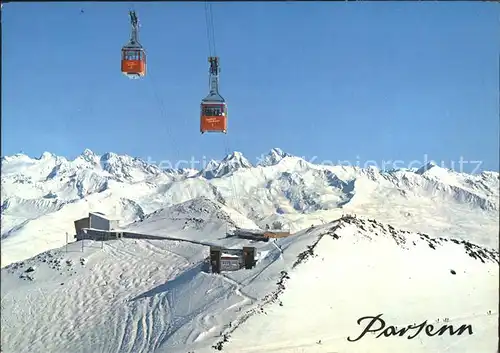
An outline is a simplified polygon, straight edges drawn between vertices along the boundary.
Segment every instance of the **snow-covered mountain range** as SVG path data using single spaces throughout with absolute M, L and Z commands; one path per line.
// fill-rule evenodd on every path
M 499 174 L 495 172 L 484 172 L 478 175 L 461 174 L 429 163 L 414 171 L 403 170 L 381 171 L 374 168 L 363 169 L 355 167 L 316 165 L 275 148 L 255 167 L 239 152 L 231 153 L 221 161 L 212 161 L 202 170 L 164 170 L 136 158 L 109 153 L 99 156 L 87 149 L 73 161 L 46 152 L 36 159 L 20 154 L 2 158 L 1 205 L 2 266 L 35 255 L 39 252 L 64 245 L 67 232 L 71 238 L 74 233 L 73 221 L 86 216 L 89 211 L 99 211 L 118 219 L 124 226 L 160 209 L 202 196 L 215 200 L 233 210 L 236 222 L 253 223 L 259 227 L 280 218 L 293 232 L 313 224 L 323 223 L 339 217 L 345 213 L 354 213 L 390 222 L 395 219 L 409 229 L 432 234 L 451 230 L 455 236 L 496 248 L 498 242 Z
M 486 171 L 478 175 L 462 174 L 430 164 L 414 170 L 380 171 L 374 168 L 316 165 L 275 148 L 257 165 L 252 165 L 241 153 L 233 152 L 221 161 L 212 161 L 202 170 L 162 170 L 139 159 L 109 153 L 99 156 L 88 150 L 72 161 L 46 152 L 37 160 L 21 154 L 2 158 L 2 286 L 1 347 L 3 352 L 62 352 L 173 353 L 226 351 L 231 352 L 405 352 L 414 353 L 450 350 L 454 352 L 494 352 L 497 344 L 499 257 L 499 173 Z M 99 211 L 119 220 L 122 230 L 170 238 L 165 240 L 123 239 L 101 243 L 88 240 L 66 244 L 66 232 L 73 240 L 74 220 L 87 216 L 89 211 Z M 256 268 L 217 275 L 206 272 L 207 243 L 240 248 L 250 244 L 258 249 Z M 275 241 L 257 242 L 226 236 L 229 228 L 261 229 L 278 220 L 293 234 Z M 382 329 L 353 343 L 346 339 L 359 337 L 367 323 L 358 324 L 360 317 L 380 315 L 388 328 L 389 324 L 406 329 L 402 336 L 416 334 L 416 340 L 403 337 L 380 337 Z M 430 336 L 426 334 L 443 328 L 471 325 L 472 334 Z

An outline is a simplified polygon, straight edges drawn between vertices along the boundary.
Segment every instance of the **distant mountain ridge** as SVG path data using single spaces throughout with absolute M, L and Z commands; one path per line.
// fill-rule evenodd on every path
M 1 203 L 2 225 L 2 254 L 18 259 L 22 258 L 14 248 L 29 256 L 35 255 L 36 247 L 22 250 L 21 239 L 30 241 L 35 235 L 44 239 L 41 251 L 65 244 L 65 233 L 73 234 L 73 220 L 83 217 L 90 211 L 101 211 L 120 220 L 122 225 L 132 223 L 157 210 L 201 197 L 206 197 L 232 210 L 232 217 L 241 218 L 242 222 L 251 222 L 261 227 L 276 220 L 283 221 L 294 231 L 339 217 L 344 212 L 357 213 L 383 221 L 396 219 L 412 230 L 425 232 L 430 219 L 436 219 L 442 230 L 453 229 L 457 236 L 467 240 L 471 235 L 477 243 L 492 246 L 498 244 L 499 172 L 485 172 L 475 175 L 460 173 L 429 163 L 415 170 L 402 169 L 382 171 L 372 167 L 366 168 L 314 164 L 285 152 L 275 147 L 254 165 L 241 152 L 232 152 L 220 161 L 211 161 L 201 170 L 163 170 L 138 158 L 108 152 L 100 156 L 88 149 L 72 161 L 45 151 L 39 158 L 31 158 L 23 154 L 2 157 Z

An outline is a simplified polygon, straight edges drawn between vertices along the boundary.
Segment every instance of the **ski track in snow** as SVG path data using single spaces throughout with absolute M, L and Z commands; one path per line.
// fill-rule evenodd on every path
M 265 254 L 254 269 L 218 275 L 213 275 L 202 272 L 203 260 L 208 254 L 199 252 L 197 259 L 185 255 L 201 248 L 193 244 L 183 245 L 177 242 L 123 239 L 102 243 L 93 241 L 83 249 L 88 260 L 85 267 L 66 270 L 78 276 L 65 276 L 63 285 L 44 283 L 38 288 L 36 282 L 23 284 L 24 297 L 14 297 L 2 287 L 2 306 L 12 312 L 18 312 L 20 303 L 27 303 L 26 308 L 32 312 L 21 312 L 15 322 L 2 319 L 2 335 L 4 342 L 29 342 L 27 352 L 52 347 L 51 352 L 63 352 L 71 346 L 74 352 L 174 352 L 201 351 L 216 340 L 220 332 L 237 336 L 252 320 L 262 320 L 255 316 L 260 308 L 273 311 L 274 303 L 266 304 L 260 299 L 277 287 L 273 283 L 280 271 L 288 271 L 293 281 L 294 273 L 324 254 L 314 256 L 292 271 L 291 266 L 299 253 L 303 252 L 307 245 L 320 244 L 332 229 L 338 229 L 339 222 L 307 230 L 292 237 L 259 244 Z M 276 351 L 288 352 L 293 350 L 316 351 L 317 343 L 304 341 L 299 335 L 293 343 L 281 340 L 273 344 L 256 344 L 253 350 L 239 346 L 229 348 L 240 340 L 230 337 L 224 350 L 241 352 Z M 452 256 L 464 256 L 455 265 L 463 261 L 476 261 L 465 255 L 460 244 L 445 242 L 432 251 L 448 246 Z M 484 317 L 469 306 L 461 315 L 450 316 L 450 322 Z M 340 239 L 361 239 L 352 245 L 359 251 L 364 251 L 364 242 L 372 242 L 369 237 L 357 237 L 347 234 Z M 337 344 L 344 334 L 322 336 L 323 346 Z M 82 254 L 79 244 L 74 243 L 65 255 L 74 258 L 75 263 Z M 61 330 L 48 330 L 47 323 L 53 323 L 55 317 Z M 349 267 L 353 259 L 341 257 L 338 261 Z M 386 247 L 396 244 L 391 240 L 388 244 L 381 238 L 378 246 Z M 21 281 L 11 275 L 8 282 Z M 423 242 L 420 237 L 416 236 L 414 242 Z M 404 325 L 409 323 L 403 320 L 395 323 Z M 347 254 L 352 250 L 335 250 Z M 247 294 L 248 288 L 258 296 Z M 490 316 L 499 317 L 494 310 Z M 418 254 L 418 247 L 411 252 Z M 337 284 L 346 280 L 339 278 Z M 291 319 L 280 319 L 281 323 Z M 430 249 L 424 244 L 423 249 Z M 23 331 L 30 334 L 21 335 Z

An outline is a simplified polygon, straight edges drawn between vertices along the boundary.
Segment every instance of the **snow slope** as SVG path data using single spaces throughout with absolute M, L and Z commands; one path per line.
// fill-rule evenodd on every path
M 198 239 L 216 242 L 221 245 L 243 246 L 249 241 L 219 238 L 216 229 L 224 226 L 228 214 L 215 202 L 203 198 L 159 211 L 130 226 L 129 230 L 154 232 L 191 241 L 122 239 L 103 243 L 87 241 L 72 243 L 66 248 L 51 250 L 20 263 L 14 263 L 2 269 L 1 334 L 3 352 L 90 352 L 152 352 L 160 353 L 213 352 L 216 347 L 228 352 L 368 352 L 428 352 L 432 351 L 475 352 L 493 352 L 497 341 L 498 252 L 445 236 L 439 239 L 399 230 L 391 225 L 348 217 L 304 230 L 275 242 L 254 243 L 259 253 L 259 261 L 255 269 L 217 275 L 204 272 L 204 259 L 208 254 L 208 247 L 193 243 Z M 345 341 L 348 336 L 357 336 L 361 331 L 356 322 L 361 316 L 382 314 L 387 323 L 397 326 L 449 318 L 449 325 L 472 324 L 474 335 L 427 337 L 423 334 L 411 341 L 400 337 L 376 338 L 372 334 L 355 343 Z M 34 271 L 25 273 L 33 265 Z
M 63 246 L 66 242 L 66 233 L 72 238 L 74 231 L 73 220 L 87 216 L 89 211 L 100 211 L 120 220 L 122 227 L 137 221 L 148 214 L 195 198 L 206 197 L 222 205 L 237 223 L 247 223 L 261 227 L 276 220 L 282 221 L 294 232 L 314 224 L 321 224 L 340 217 L 343 213 L 352 213 L 399 225 L 408 230 L 425 232 L 433 236 L 449 235 L 492 247 L 498 247 L 499 174 L 495 172 L 484 172 L 478 175 L 462 174 L 430 164 L 416 170 L 380 171 L 374 168 L 362 169 L 354 167 L 316 165 L 274 148 L 259 164 L 254 166 L 240 152 L 233 152 L 220 161 L 212 161 L 204 170 L 162 170 L 139 159 L 110 153 L 99 156 L 87 149 L 73 161 L 45 152 L 40 158 L 34 159 L 22 154 L 2 157 L 1 232 L 2 266 L 31 257 L 43 251 Z
M 402 233 L 376 222 L 357 221 L 353 224 L 343 223 L 340 229 L 322 238 L 314 248 L 314 257 L 294 270 L 288 272 L 290 278 L 285 282 L 286 289 L 276 302 L 263 307 L 265 312 L 252 317 L 235 330 L 223 348 L 229 352 L 346 352 L 366 353 L 379 352 L 457 352 L 496 352 L 498 337 L 498 252 L 484 252 L 483 260 L 464 253 L 467 244 L 442 238 L 437 240 L 418 234 Z M 359 318 L 380 315 L 386 328 L 391 325 L 396 326 L 398 331 L 411 325 L 416 326 L 426 321 L 432 333 L 437 331 L 445 325 L 453 325 L 455 331 L 462 325 L 471 325 L 473 335 L 452 336 L 448 334 L 431 337 L 425 334 L 425 329 L 418 335 L 418 329 L 411 329 L 403 336 L 384 337 L 381 322 L 375 322 L 371 328 L 379 332 L 367 333 L 356 342 L 350 342 L 346 339 L 356 340 L 368 326 L 371 319 L 366 319 L 358 323 Z

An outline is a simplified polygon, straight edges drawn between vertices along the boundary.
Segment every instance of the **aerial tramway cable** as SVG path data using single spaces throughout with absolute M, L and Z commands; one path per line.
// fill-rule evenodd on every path
M 209 87 L 214 97 L 218 97 L 223 103 L 225 109 L 225 102 L 218 92 L 218 72 L 219 74 L 218 60 L 216 46 L 214 19 L 211 1 L 205 0 L 205 10 L 206 28 L 208 49 L 209 61 L 212 64 L 211 58 L 215 58 L 217 67 L 215 69 L 215 73 L 211 67 L 209 82 Z M 240 214 L 242 210 L 239 200 L 236 186 L 234 181 L 233 172 L 229 177 L 232 197 L 237 210 Z M 231 151 L 229 144 L 229 140 L 228 136 L 224 136 L 224 147 L 225 156 L 229 155 Z M 212 75 L 216 75 L 216 88 L 213 87 L 213 79 Z M 209 102 L 210 99 L 206 98 Z M 224 117 L 225 120 L 228 117 Z M 214 99 L 215 103 L 216 99 Z
M 147 80 L 150 84 L 151 90 L 152 92 L 161 117 L 161 121 L 168 122 L 169 118 L 170 118 L 166 108 L 165 100 L 160 92 L 156 83 L 155 75 L 152 75 L 150 70 L 148 70 Z M 162 140 L 162 144 L 168 144 L 168 148 L 173 152 L 173 156 L 174 160 L 180 161 L 180 149 L 179 147 L 180 143 L 175 142 L 175 134 L 171 131 L 170 127 L 172 124 L 167 123 L 163 125 L 165 128 L 166 138 Z M 190 186 L 186 187 L 188 194 L 188 201 L 194 199 L 193 194 Z M 181 167 L 176 164 L 178 163 L 170 164 L 168 167 L 175 171 Z M 134 3 L 132 3 L 131 8 L 134 8 Z
M 209 0 L 205 1 L 205 15 L 206 21 L 207 37 L 209 56 L 213 57 L 217 56 L 216 51 L 215 38 L 215 34 L 213 18 L 212 5 Z

